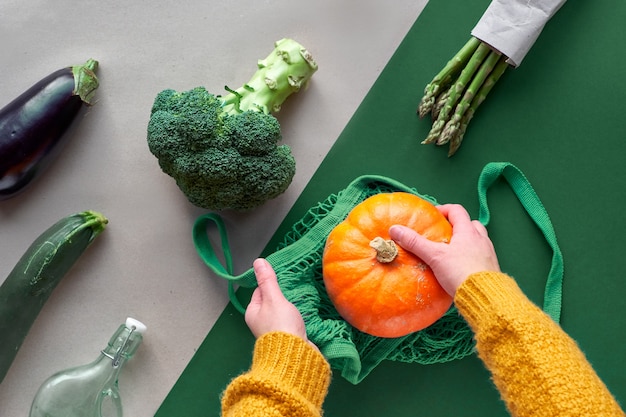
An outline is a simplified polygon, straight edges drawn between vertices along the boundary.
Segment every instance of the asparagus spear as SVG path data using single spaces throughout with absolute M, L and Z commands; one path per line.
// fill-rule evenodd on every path
M 436 98 L 440 93 L 441 89 L 444 89 L 452 83 L 453 79 L 457 77 L 469 60 L 472 55 L 478 47 L 481 42 L 472 36 L 469 41 L 464 46 L 446 65 L 433 79 L 425 88 L 423 97 L 418 107 L 418 113 L 422 118 L 431 111 L 435 102 Z
M 485 81 L 497 63 L 501 55 L 497 52 L 491 51 L 486 59 L 482 63 L 478 71 L 465 91 L 461 100 L 456 106 L 455 111 L 451 118 L 446 123 L 442 131 L 437 143 L 442 144 L 448 143 L 457 133 L 459 129 L 461 119 L 465 113 L 474 97 Z
M 447 143 L 441 136 L 441 134 L 450 114 L 460 99 L 467 86 L 485 58 L 490 53 L 490 49 L 485 43 L 480 44 L 465 67 L 462 71 L 455 83 L 451 86 L 449 95 L 445 103 L 433 125 L 426 139 L 422 142 L 423 144 L 434 143 L 441 145 Z
M 459 124 L 459 128 L 454 137 L 450 141 L 448 156 L 452 156 L 459 148 L 463 139 L 465 132 L 470 121 L 473 117 L 477 109 L 484 101 L 490 91 L 508 67 L 510 65 L 506 62 L 507 58 L 504 56 L 500 56 L 493 70 L 486 79 L 472 100 L 469 106 L 462 117 Z
M 450 90 L 451 88 L 449 85 L 436 99 L 436 100 L 432 109 L 432 120 L 434 121 L 438 119 L 439 115 L 445 104 L 450 94 Z
M 493 50 L 486 44 L 473 37 L 468 41 L 425 88 L 423 96 L 419 104 L 417 112 L 421 118 L 430 112 L 434 123 L 427 137 L 421 142 L 425 144 L 434 143 L 438 145 L 450 144 L 449 156 L 453 155 L 459 147 L 468 124 L 477 108 L 508 66 L 506 58 L 498 52 Z

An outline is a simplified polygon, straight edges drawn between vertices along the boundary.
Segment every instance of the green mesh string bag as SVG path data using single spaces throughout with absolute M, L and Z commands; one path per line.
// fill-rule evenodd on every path
M 353 207 L 374 194 L 400 191 L 412 193 L 436 205 L 434 197 L 419 194 L 415 189 L 387 177 L 369 175 L 357 178 L 345 188 L 309 209 L 284 237 L 277 250 L 266 257 L 276 272 L 280 286 L 286 298 L 296 306 L 304 319 L 309 339 L 317 345 L 332 367 L 351 383 L 356 384 L 362 381 L 377 365 L 386 360 L 427 365 L 461 359 L 474 353 L 473 333 L 453 305 L 437 322 L 422 330 L 399 338 L 380 338 L 363 333 L 348 324 L 338 313 L 327 295 L 322 278 L 322 255 L 327 236 L 334 227 L 344 220 Z M 562 257 L 551 222 L 538 197 L 521 171 L 509 163 L 489 163 L 482 171 L 478 186 L 480 207 L 479 220 L 486 226 L 490 220 L 486 197 L 487 189 L 500 177 L 505 178 L 526 210 L 541 230 L 553 250 L 552 267 L 548 277 L 544 299 L 544 309 L 556 322 L 560 319 L 563 266 Z M 234 289 L 236 285 L 252 288 L 256 286 L 256 280 L 252 267 L 239 276 L 233 276 L 232 259 L 224 223 L 218 214 L 210 213 L 198 217 L 193 228 L 193 239 L 198 253 L 213 273 L 229 281 L 229 296 L 232 303 L 242 314 L 246 309 L 237 298 Z M 221 238 L 221 248 L 225 266 L 219 260 L 209 238 L 209 232 L 215 226 Z

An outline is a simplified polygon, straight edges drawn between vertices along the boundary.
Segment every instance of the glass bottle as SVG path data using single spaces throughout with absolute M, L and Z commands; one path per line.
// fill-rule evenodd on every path
M 106 417 L 111 416 L 122 417 L 122 407 L 118 387 L 118 377 L 121 369 L 126 361 L 132 357 L 141 343 L 146 326 L 137 320 L 129 318 L 117 330 L 96 360 L 91 363 L 61 371 L 53 375 L 45 381 L 39 389 L 33 401 L 30 412 L 30 417 Z

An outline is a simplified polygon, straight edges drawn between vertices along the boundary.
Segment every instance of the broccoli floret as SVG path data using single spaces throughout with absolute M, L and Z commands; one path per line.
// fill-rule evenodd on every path
M 226 89 L 228 93 L 224 97 L 210 93 L 202 86 L 188 91 L 178 92 L 170 89 L 162 91 L 155 98 L 147 130 L 147 138 L 150 151 L 157 158 L 162 171 L 174 178 L 179 188 L 195 206 L 213 210 L 248 210 L 256 207 L 284 192 L 291 183 L 295 172 L 295 160 L 288 145 L 278 145 L 282 138 L 279 122 L 272 114 L 280 110 L 281 105 L 289 95 L 305 87 L 312 75 L 317 69 L 317 65 L 306 49 L 292 39 L 283 39 L 276 42 L 274 51 L 265 59 L 258 62 L 258 70 L 247 84 L 236 90 Z

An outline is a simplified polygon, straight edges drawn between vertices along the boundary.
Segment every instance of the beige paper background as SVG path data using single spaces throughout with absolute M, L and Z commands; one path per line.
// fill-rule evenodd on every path
M 307 91 L 289 99 L 279 116 L 286 144 L 291 145 L 298 164 L 295 180 L 285 194 L 249 214 L 224 213 L 235 256 L 235 272 L 242 272 L 259 254 L 423 8 L 427 0 L 268 1 L 205 2 L 138 1 L 2 0 L 0 4 L 0 52 L 2 67 L 0 106 L 4 105 L 53 70 L 94 58 L 100 61 L 99 76 L 101 83 L 94 106 L 69 130 L 70 140 L 63 154 L 46 173 L 22 195 L 0 203 L 0 277 L 6 277 L 34 238 L 58 219 L 74 212 L 91 209 L 103 212 L 111 221 L 107 229 L 56 289 L 29 334 L 4 382 L 0 386 L 0 417 L 26 416 L 40 382 L 59 369 L 92 361 L 118 326 L 130 315 L 144 322 L 149 327 L 139 351 L 121 372 L 120 384 L 126 416 L 152 416 L 227 303 L 226 284 L 211 276 L 193 249 L 190 233 L 192 222 L 205 211 L 189 204 L 170 178 L 162 173 L 146 146 L 145 131 L 154 94 L 165 88 L 186 89 L 201 85 L 218 94 L 225 84 L 235 87 L 247 81 L 254 71 L 257 59 L 266 57 L 277 38 L 292 37 L 310 49 L 320 67 Z

